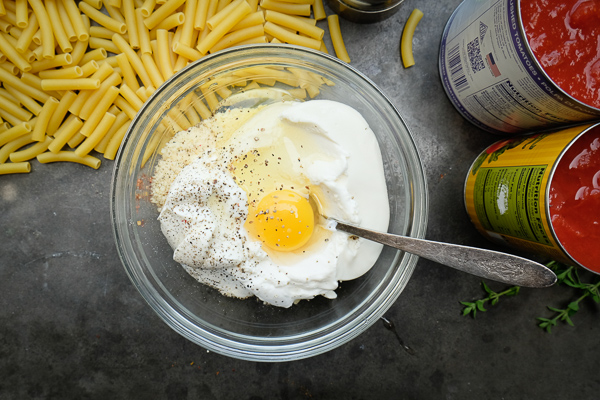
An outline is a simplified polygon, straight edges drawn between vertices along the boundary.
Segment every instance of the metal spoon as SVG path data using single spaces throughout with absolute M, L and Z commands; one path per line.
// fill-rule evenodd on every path
M 480 277 L 513 285 L 525 287 L 543 288 L 553 285 L 557 280 L 556 276 L 550 269 L 539 263 L 514 255 L 490 250 L 433 241 L 374 231 L 347 224 L 328 217 L 323 214 L 320 202 L 312 193 L 308 199 L 315 205 L 315 209 L 322 217 L 335 222 L 336 229 L 401 250 L 418 256 Z

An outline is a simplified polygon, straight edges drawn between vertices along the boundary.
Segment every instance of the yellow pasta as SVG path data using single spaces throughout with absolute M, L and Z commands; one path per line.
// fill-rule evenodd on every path
M 311 38 L 294 34 L 278 25 L 271 22 L 266 22 L 264 26 L 264 32 L 286 43 L 298 45 L 311 48 L 317 50 L 319 50 L 321 46 L 321 41 Z
M 52 31 L 57 42 L 63 53 L 71 52 L 73 48 L 68 38 L 60 19 L 60 16 L 56 2 L 58 0 L 45 0 L 46 10 L 48 16 L 52 25 Z M 45 36 L 43 40 L 46 40 Z M 46 55 L 43 56 L 47 58 Z
M 55 162 L 72 162 L 81 164 L 90 167 L 94 169 L 98 169 L 101 164 L 101 160 L 95 157 L 88 155 L 81 157 L 77 155 L 71 151 L 61 151 L 56 154 L 51 152 L 47 152 L 40 154 L 36 157 L 39 162 L 43 164 Z
M 137 25 L 137 19 L 135 13 L 135 8 L 133 0 L 122 0 L 123 14 L 126 22 L 128 35 L 129 35 L 129 46 L 133 49 L 139 49 L 139 39 Z
M 173 51 L 177 54 L 186 58 L 189 60 L 196 60 L 202 57 L 202 54 L 196 50 L 178 42 L 177 42 L 173 44 Z
M 129 118 L 133 120 L 137 114 L 137 110 L 134 109 L 123 97 L 119 96 L 118 95 L 114 102 L 114 104 L 118 106 L 121 110 L 126 113 Z
M 55 90 L 59 91 L 66 90 L 85 90 L 98 89 L 100 86 L 100 79 L 84 78 L 79 79 L 42 79 L 42 89 L 46 91 L 50 91 Z
M 29 19 L 27 27 L 25 27 L 21 33 L 20 37 L 18 39 L 16 47 L 15 45 L 16 50 L 22 53 L 28 48 L 32 41 L 34 35 L 37 31 L 39 27 L 37 18 L 35 14 L 36 13 L 32 13 Z
M 264 29 L 263 25 L 256 25 L 234 31 L 226 35 L 210 49 L 210 52 L 213 53 L 222 49 L 238 44 L 243 41 L 256 37 L 260 36 L 264 36 Z
M 23 93 L 21 90 L 17 89 L 9 84 L 8 85 L 5 81 L 4 85 L 5 89 L 14 97 L 18 99 L 21 104 L 35 115 L 39 115 L 39 112 L 41 112 L 42 106 L 33 98 L 27 94 Z
M 94 37 L 90 37 L 88 46 L 93 49 L 103 48 L 104 49 L 108 52 L 114 53 L 117 54 L 119 53 L 119 49 L 116 45 L 112 40 L 103 39 Z
M 16 163 L 26 161 L 34 158 L 38 155 L 44 152 L 48 149 L 49 145 L 53 139 L 46 136 L 43 141 L 41 141 L 31 146 L 26 149 L 14 152 L 9 155 L 11 162 Z
M 143 104 L 143 102 L 138 96 L 134 90 L 124 83 L 119 90 L 120 95 L 134 108 L 136 112 L 140 109 Z
M 414 59 L 412 45 L 413 36 L 417 26 L 424 14 L 418 9 L 414 9 L 410 15 L 405 25 L 401 39 L 401 54 L 404 68 L 407 68 L 415 64 Z
M 198 30 L 204 30 L 206 22 L 209 3 L 209 0 L 198 0 L 195 14 L 194 15 L 194 28 Z
M 314 2 L 312 6 L 313 10 L 314 19 L 318 21 L 326 18 L 326 15 L 323 4 L 323 0 L 314 0 Z
M 142 16 L 146 18 L 147 17 L 152 13 L 154 9 L 156 4 L 156 0 L 145 0 L 143 4 L 140 8 L 142 12 Z
M 162 29 L 157 31 L 157 54 L 159 61 L 158 66 L 164 78 L 170 78 L 174 73 L 173 68 L 173 64 L 171 63 L 171 59 L 168 40 L 168 31 Z
M 103 3 L 104 6 L 109 15 L 115 20 L 122 23 L 126 23 L 125 19 L 123 15 L 118 7 L 115 7 L 109 4 Z
M 33 128 L 32 137 L 33 140 L 38 142 L 43 141 L 46 136 L 46 129 L 49 122 L 52 116 L 59 104 L 59 102 L 55 97 L 50 97 L 46 102 L 43 107 Z
M 31 132 L 32 128 L 31 123 L 27 122 L 23 122 L 16 125 L 1 133 L 0 134 L 0 147 L 14 140 Z
M 4 35 L 4 34 L 0 33 L 0 51 L 15 65 L 22 71 L 30 71 L 32 68 L 31 64 L 14 48 Z
M 26 28 L 29 22 L 27 0 L 16 0 L 15 3 L 16 25 L 20 28 Z
M 21 102 L 15 97 L 11 94 L 4 88 L 1 88 L 0 86 L 0 96 L 9 101 L 15 104 L 20 106 L 21 104 Z
M 83 123 L 76 115 L 71 114 L 60 127 L 56 132 L 53 140 L 48 147 L 48 150 L 55 154 L 59 152 L 67 143 L 80 129 Z
M 321 40 L 324 35 L 324 30 L 318 27 L 312 25 L 292 16 L 286 15 L 276 11 L 268 10 L 265 13 L 265 20 L 269 21 L 281 26 L 289 28 L 306 35 L 317 40 Z
M 166 18 L 157 25 L 152 31 L 159 29 L 171 30 L 172 29 L 183 24 L 185 21 L 185 15 L 181 11 L 177 13 L 173 14 Z M 152 34 L 151 37 L 152 39 Z
M 141 9 L 135 9 L 136 21 L 136 25 L 137 25 L 140 50 L 142 54 L 152 54 L 152 51 L 150 41 L 150 35 L 148 30 L 145 26 L 143 22 L 144 18 L 141 12 Z
M 29 162 L 21 162 L 17 163 L 8 163 L 0 164 L 0 175 L 6 174 L 23 173 L 29 173 L 31 170 L 31 166 Z
M 83 56 L 78 64 L 87 64 L 92 61 L 101 61 L 107 58 L 107 51 L 104 47 L 100 47 L 88 52 Z
M 161 21 L 170 15 L 186 1 L 184 0 L 169 0 L 158 8 L 147 18 L 144 21 L 145 26 L 149 29 L 156 27 Z
M 8 101 L 0 101 L 0 109 L 4 110 L 15 117 L 19 119 L 24 121 L 28 121 L 32 117 L 32 113 L 20 107 L 16 104 L 12 102 Z
M 75 66 L 73 67 L 65 68 L 40 71 L 38 76 L 43 79 L 72 79 L 81 78 L 83 75 L 83 69 L 79 66 Z
M 104 153 L 104 157 L 107 159 L 114 160 L 115 157 L 121 143 L 130 125 L 131 121 L 128 121 L 120 128 L 116 132 L 111 139 Z
M 152 83 L 152 85 L 145 85 L 148 86 L 152 86 L 159 87 L 164 83 L 164 79 L 161 74 L 151 55 L 149 54 L 142 54 L 141 58 L 143 65 L 149 76 Z
M 306 16 L 310 16 L 311 12 L 311 4 L 300 4 L 286 3 L 278 1 L 272 0 L 261 0 L 260 3 L 261 8 L 268 10 L 277 11 L 286 14 Z
M 123 125 L 129 121 L 129 117 L 123 112 L 119 111 L 114 122 L 107 133 L 102 139 L 94 148 L 94 150 L 100 153 L 104 153 L 109 143 L 112 138 Z
M 218 0 L 217 8 L 216 11 L 218 12 L 222 10 L 233 1 L 231 0 Z
M 265 20 L 263 11 L 257 11 L 250 14 L 243 19 L 237 24 L 231 28 L 231 31 L 234 31 L 252 26 L 258 25 L 262 25 Z
M 0 69 L 0 82 L 1 80 L 6 88 L 6 84 L 8 84 L 16 89 L 29 96 L 41 102 L 45 102 L 50 96 L 44 92 L 30 86 L 24 83 L 18 78 L 11 74 L 7 71 L 3 69 Z
M 214 30 L 216 26 L 220 24 L 229 15 L 230 15 L 233 10 L 241 5 L 245 0 L 235 0 L 230 3 L 223 8 L 219 10 L 218 6 L 217 8 L 218 12 L 206 21 L 206 25 L 212 30 Z
M 57 55 L 51 59 L 45 59 L 31 63 L 31 69 L 29 72 L 33 74 L 43 70 L 59 67 L 71 65 L 73 61 L 73 57 L 68 53 Z
M 66 91 L 63 95 L 56 109 L 52 115 L 49 121 L 45 132 L 49 135 L 54 135 L 57 131 L 67 113 L 69 108 L 73 103 L 78 96 L 72 91 Z
M 121 7 L 122 5 L 122 1 L 120 0 L 108 0 L 107 3 L 112 6 L 115 7 Z
M 77 94 L 77 98 L 75 100 L 71 105 L 69 108 L 69 112 L 70 112 L 75 115 L 79 115 L 85 103 L 94 92 L 95 91 L 89 90 L 82 90 Z
M 66 10 L 72 25 L 77 35 L 79 41 L 86 41 L 89 37 L 89 33 L 87 28 L 76 4 L 74 0 L 61 0 Z
M 124 54 L 118 54 L 116 58 L 124 80 L 127 85 L 136 91 L 139 86 L 135 73 L 133 69 L 129 63 L 127 56 Z
M 103 5 L 102 0 L 82 0 L 82 1 L 99 10 L 102 6 Z
M 112 39 L 115 44 L 119 49 L 120 53 L 124 53 L 127 57 L 129 62 L 140 78 L 145 86 L 153 85 L 150 77 L 146 71 L 142 62 L 138 56 L 129 44 L 119 35 L 115 34 Z
M 198 44 L 197 48 L 202 54 L 206 54 L 210 48 L 214 46 L 227 32 L 247 15 L 251 12 L 251 9 L 247 2 L 243 1 L 228 15 L 223 19 L 221 23 L 217 26 Z
M 8 143 L 0 148 L 0 164 L 5 163 L 8 159 L 11 153 L 22 147 L 34 142 L 32 139 L 32 135 L 33 134 L 29 133 L 16 139 Z
M 74 42 L 78 40 L 78 36 L 72 24 L 63 2 L 61 0 L 57 0 L 56 3 L 58 11 L 60 18 L 60 22 L 64 29 L 66 35 L 69 41 L 70 42 Z
M 102 139 L 107 133 L 110 128 L 116 119 L 115 115 L 108 112 L 105 112 L 100 121 L 95 128 L 91 133 L 88 138 L 83 141 L 77 148 L 75 151 L 77 155 L 82 157 L 88 154 Z M 118 89 L 114 88 L 117 92 L 118 94 Z
M 334 14 L 327 17 L 328 26 L 332 42 L 336 55 L 339 59 L 348 63 L 351 61 L 346 49 L 341 33 L 339 22 L 339 18 L 337 14 Z
M 184 14 L 189 16 L 184 22 L 181 28 L 181 35 L 178 41 L 187 46 L 191 46 L 193 38 L 194 30 L 194 19 L 197 6 L 197 0 L 187 0 L 185 4 L 184 10 Z
M 75 65 L 82 65 L 81 61 L 85 55 L 88 47 L 89 38 L 84 41 L 77 41 L 74 46 L 73 50 L 71 53 L 72 62 L 68 65 L 74 64 Z
M 104 113 L 110 106 L 116 95 L 109 94 L 110 90 L 114 89 L 118 92 L 115 86 L 121 84 L 122 79 L 117 72 L 114 72 L 103 81 L 98 89 L 88 98 L 79 114 L 79 117 L 85 120 L 89 119 L 100 110 Z M 109 96 L 113 98 L 108 102 Z M 83 135 L 88 135 L 82 131 Z M 102 106 L 106 104 L 106 107 Z

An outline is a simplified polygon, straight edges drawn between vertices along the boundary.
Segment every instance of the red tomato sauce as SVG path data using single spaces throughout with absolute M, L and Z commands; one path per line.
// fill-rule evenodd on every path
M 549 77 L 562 89 L 576 99 L 593 107 L 600 108 L 600 0 L 521 0 L 520 5 L 522 21 L 529 44 L 535 56 Z
M 550 186 L 549 202 L 552 225 L 557 237 L 570 256 L 582 265 L 596 272 L 600 272 L 600 125 L 580 136 L 563 155 L 554 173 Z

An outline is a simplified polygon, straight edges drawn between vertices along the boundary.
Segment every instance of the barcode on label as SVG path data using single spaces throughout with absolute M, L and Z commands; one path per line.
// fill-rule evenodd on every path
M 459 44 L 456 44 L 449 50 L 448 55 L 448 64 L 450 72 L 450 78 L 455 88 L 459 93 L 466 90 L 470 87 L 464 72 L 460 53 Z

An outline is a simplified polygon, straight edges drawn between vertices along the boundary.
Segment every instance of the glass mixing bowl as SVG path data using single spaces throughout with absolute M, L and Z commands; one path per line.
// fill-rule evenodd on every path
M 161 232 L 157 208 L 151 201 L 151 179 L 160 156 L 161 146 L 178 130 L 194 124 L 223 98 L 257 85 L 270 88 L 282 88 L 296 96 L 342 102 L 359 111 L 376 134 L 382 153 L 390 206 L 389 232 L 421 238 L 425 235 L 427 216 L 427 195 L 425 179 L 418 153 L 410 133 L 395 107 L 368 78 L 347 64 L 324 53 L 288 45 L 254 45 L 227 50 L 205 57 L 176 74 L 150 96 L 133 121 L 116 158 L 112 182 L 111 209 L 114 234 L 119 255 L 132 282 L 155 312 L 173 329 L 189 340 L 211 351 L 241 359 L 261 361 L 285 361 L 309 357 L 328 351 L 353 339 L 377 321 L 399 296 L 413 272 L 418 257 L 386 247 L 371 270 L 357 280 L 341 282 L 334 301 L 321 297 L 298 303 L 287 309 L 263 304 L 254 298 L 243 300 L 223 296 L 216 291 L 199 283 L 172 259 L 173 252 Z

